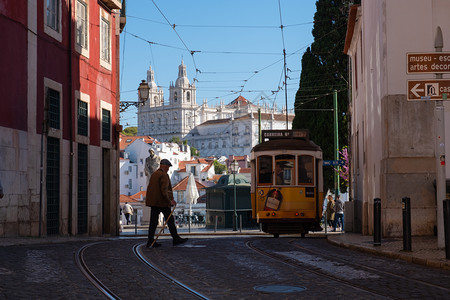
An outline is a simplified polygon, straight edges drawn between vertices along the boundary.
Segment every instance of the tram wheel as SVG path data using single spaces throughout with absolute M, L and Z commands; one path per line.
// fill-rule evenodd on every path
M 276 234 L 273 234 L 274 238 L 279 238 L 279 234 L 278 233 L 274 233 Z
M 301 233 L 301 237 L 304 238 L 306 234 L 307 233 Z

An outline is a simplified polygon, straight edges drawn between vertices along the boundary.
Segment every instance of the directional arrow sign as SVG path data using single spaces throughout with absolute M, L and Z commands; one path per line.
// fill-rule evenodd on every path
M 407 97 L 408 101 L 427 100 L 443 100 L 443 94 L 450 94 L 450 79 L 431 79 L 427 80 L 408 80 L 407 83 L 408 90 L 407 91 Z

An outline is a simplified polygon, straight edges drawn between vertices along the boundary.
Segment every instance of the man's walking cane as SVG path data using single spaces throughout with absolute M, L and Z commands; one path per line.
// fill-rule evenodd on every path
M 152 248 L 154 244 L 157 240 L 161 234 L 167 224 L 168 220 L 171 218 L 174 211 L 176 207 L 176 205 L 174 205 L 173 209 L 172 209 L 170 214 L 169 215 L 169 216 L 165 221 L 162 228 L 160 230 L 156 237 L 152 243 L 150 247 Z

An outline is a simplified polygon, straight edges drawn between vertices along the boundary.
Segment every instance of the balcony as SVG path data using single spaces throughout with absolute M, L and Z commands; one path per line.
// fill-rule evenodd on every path
M 122 5 L 120 0 L 99 0 L 103 3 L 110 9 L 121 9 L 122 7 Z

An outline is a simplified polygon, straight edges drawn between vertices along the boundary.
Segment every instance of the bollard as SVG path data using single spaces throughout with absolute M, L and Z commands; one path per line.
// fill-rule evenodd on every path
M 217 231 L 218 217 L 216 214 L 215 219 L 215 223 L 214 232 L 216 232 Z
M 131 218 L 132 222 L 134 218 L 135 220 L 134 219 L 135 222 L 135 235 L 137 235 L 137 214 L 136 216 L 132 215 Z
M 242 215 L 239 215 L 240 221 L 240 232 L 242 232 Z
M 402 200 L 402 205 L 403 227 L 403 250 L 406 251 L 411 251 L 411 215 L 410 202 L 410 198 L 408 197 L 403 197 Z
M 381 199 L 379 198 L 374 198 L 374 246 L 380 246 L 381 244 Z
M 447 200 L 443 200 L 443 204 L 444 222 L 444 230 L 445 242 L 445 246 L 446 260 L 450 259 L 450 199 L 445 199 Z

